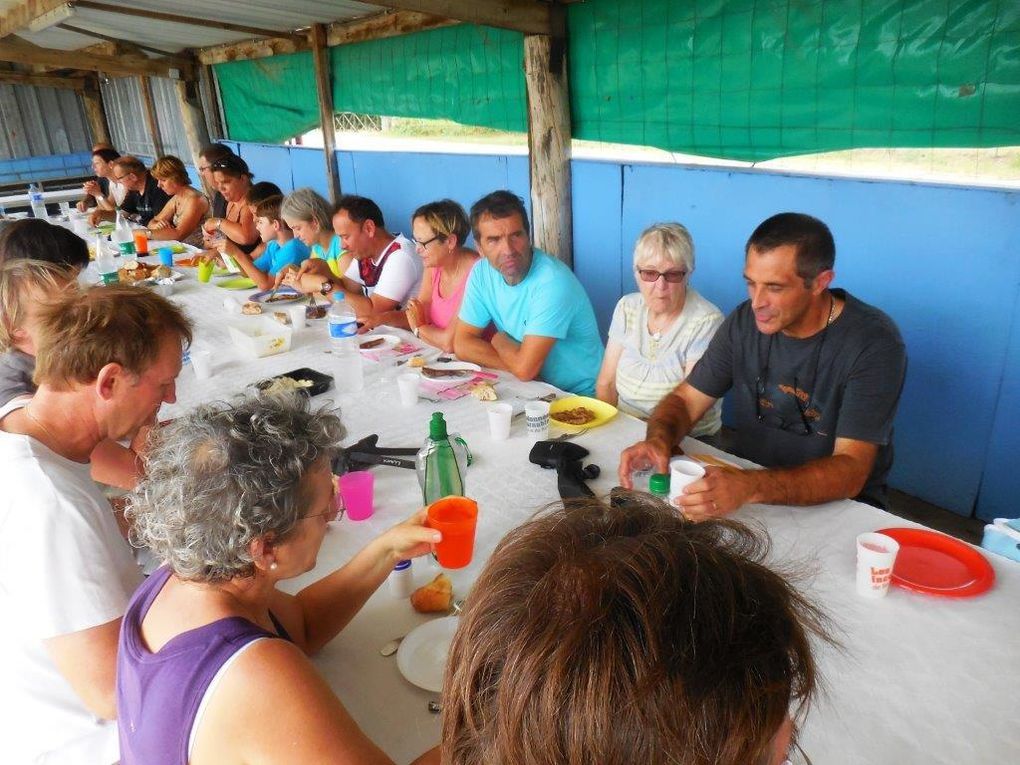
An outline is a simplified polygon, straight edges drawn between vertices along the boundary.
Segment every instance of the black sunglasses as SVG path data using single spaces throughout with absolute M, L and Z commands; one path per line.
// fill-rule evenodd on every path
M 654 283 L 661 277 L 668 283 L 674 284 L 682 282 L 687 274 L 687 270 L 675 270 L 664 272 L 651 269 L 639 269 L 635 269 L 642 281 Z

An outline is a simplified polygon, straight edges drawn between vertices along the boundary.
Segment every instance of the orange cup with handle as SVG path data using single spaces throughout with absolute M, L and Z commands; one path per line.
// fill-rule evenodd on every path
M 468 566 L 472 560 L 477 520 L 478 506 L 476 501 L 462 496 L 448 496 L 434 502 L 428 507 L 426 525 L 441 532 L 442 540 L 435 545 L 436 558 L 441 567 L 449 569 L 458 569 Z

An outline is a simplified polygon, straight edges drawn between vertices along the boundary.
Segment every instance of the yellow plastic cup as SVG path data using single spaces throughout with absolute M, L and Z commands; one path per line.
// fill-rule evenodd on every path
M 203 260 L 199 262 L 197 276 L 199 282 L 206 283 L 210 281 L 212 274 L 214 265 L 212 260 Z

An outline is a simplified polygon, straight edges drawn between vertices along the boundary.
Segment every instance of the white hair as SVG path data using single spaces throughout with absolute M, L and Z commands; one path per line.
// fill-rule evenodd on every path
M 659 257 L 664 257 L 683 270 L 689 275 L 695 270 L 694 244 L 691 236 L 686 227 L 678 222 L 655 223 L 643 231 L 636 241 L 634 249 L 634 267 L 639 267 Z

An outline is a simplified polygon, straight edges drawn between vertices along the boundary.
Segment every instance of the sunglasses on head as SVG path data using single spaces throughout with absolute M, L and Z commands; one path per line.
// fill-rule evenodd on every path
M 663 272 L 652 269 L 643 269 L 639 268 L 635 270 L 643 282 L 655 283 L 660 277 L 664 278 L 667 283 L 675 284 L 683 281 L 687 274 L 687 270 L 674 270 Z

